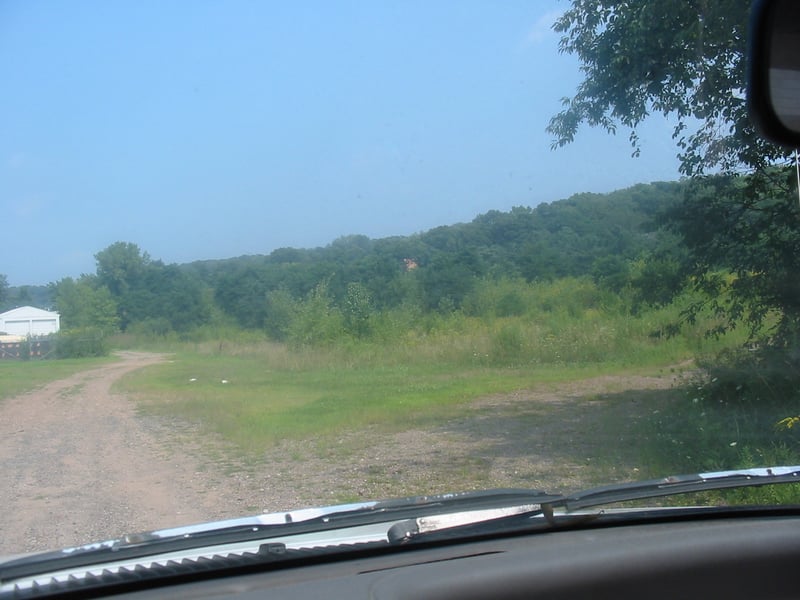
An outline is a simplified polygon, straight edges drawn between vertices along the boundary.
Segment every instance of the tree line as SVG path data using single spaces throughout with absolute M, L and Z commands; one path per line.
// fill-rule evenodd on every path
M 639 185 L 607 194 L 580 194 L 563 201 L 482 214 L 471 222 L 439 227 L 420 234 L 374 239 L 361 235 L 344 236 L 323 247 L 310 249 L 280 248 L 268 254 L 182 264 L 164 264 L 131 242 L 117 242 L 96 253 L 96 273 L 64 279 L 49 285 L 54 307 L 61 313 L 64 329 L 96 328 L 105 331 L 137 331 L 158 334 L 172 332 L 185 333 L 205 324 L 225 322 L 246 329 L 261 329 L 274 339 L 315 339 L 310 331 L 302 332 L 303 317 L 313 313 L 335 314 L 338 329 L 356 337 L 367 334 L 371 314 L 402 307 L 420 314 L 445 313 L 465 309 L 465 303 L 481 282 L 502 280 L 547 281 L 565 277 L 588 277 L 606 289 L 637 288 L 642 302 L 668 301 L 668 289 L 660 299 L 649 279 L 665 271 L 664 260 L 674 260 L 676 237 L 658 222 L 658 215 L 679 202 L 684 183 L 667 182 Z

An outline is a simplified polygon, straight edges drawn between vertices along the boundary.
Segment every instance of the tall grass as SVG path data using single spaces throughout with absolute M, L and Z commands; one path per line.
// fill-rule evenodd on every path
M 189 338 L 163 337 L 151 345 L 146 339 L 125 337 L 125 344 L 147 343 L 152 348 L 176 352 L 175 361 L 129 376 L 122 385 L 140 396 L 145 410 L 191 419 L 218 433 L 247 452 L 261 450 L 280 439 L 326 439 L 343 429 L 382 428 L 390 432 L 453 415 L 460 405 L 482 395 L 528 388 L 538 382 L 563 380 L 616 371 L 659 367 L 685 361 L 696 353 L 738 343 L 736 335 L 714 341 L 702 335 L 703 322 L 685 330 L 681 336 L 665 337 L 662 332 L 679 317 L 680 305 L 632 314 L 623 300 L 599 289 L 589 280 L 567 279 L 550 284 L 502 283 L 497 294 L 490 287 L 480 288 L 472 300 L 476 303 L 456 312 L 421 314 L 408 306 L 371 316 L 371 337 L 340 336 L 333 341 L 305 346 L 274 343 L 258 332 L 201 330 Z
M 547 283 L 530 283 L 517 279 L 480 281 L 458 311 L 423 311 L 411 303 L 365 315 L 362 335 L 342 326 L 342 316 L 327 296 L 319 300 L 320 293 L 312 299 L 325 309 L 298 311 L 303 321 L 296 327 L 287 324 L 286 330 L 302 329 L 302 335 L 288 340 L 288 347 L 271 342 L 263 330 L 242 330 L 228 324 L 200 327 L 189 332 L 154 335 L 141 332 L 120 334 L 113 341 L 116 347 L 144 347 L 161 351 L 193 351 L 202 354 L 254 355 L 269 354 L 271 359 L 294 364 L 410 364 L 435 361 L 466 368 L 473 366 L 568 366 L 609 363 L 619 366 L 644 366 L 682 360 L 697 354 L 710 353 L 745 342 L 744 333 L 734 331 L 719 340 L 706 337 L 703 333 L 715 324 L 711 318 L 701 318 L 692 325 L 685 325 L 680 335 L 669 337 L 665 333 L 682 318 L 682 312 L 692 299 L 683 295 L 666 307 L 633 311 L 630 289 L 617 293 L 600 288 L 589 278 L 566 278 Z

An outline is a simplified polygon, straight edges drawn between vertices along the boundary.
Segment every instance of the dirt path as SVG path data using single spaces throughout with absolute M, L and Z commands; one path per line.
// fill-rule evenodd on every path
M 200 494 L 197 460 L 180 453 L 165 457 L 162 443 L 144 420 L 137 418 L 134 406 L 123 397 L 111 393 L 111 386 L 118 378 L 131 371 L 166 359 L 163 355 L 127 352 L 120 354 L 121 361 L 77 374 L 0 403 L 0 504 L 3 508 L 0 524 L 0 554 L 48 549 L 118 536 L 123 533 L 200 520 L 212 511 L 208 507 L 217 499 L 206 489 Z M 195 498 L 203 498 L 209 506 L 198 506 Z
M 480 488 L 522 486 L 564 492 L 596 484 L 598 475 L 606 481 L 637 478 L 636 435 L 639 416 L 669 397 L 676 375 L 668 371 L 657 377 L 596 377 L 558 386 L 543 385 L 530 390 L 478 399 L 446 423 L 392 433 L 378 430 L 344 432 L 322 443 L 311 440 L 282 442 L 255 461 L 238 459 L 223 443 L 195 425 L 137 414 L 135 402 L 111 391 L 112 384 L 128 372 L 169 359 L 164 355 L 124 352 L 120 361 L 86 371 L 0 403 L 0 554 L 46 550 L 117 537 L 126 533 L 305 506 L 331 504 L 361 498 L 381 498 Z

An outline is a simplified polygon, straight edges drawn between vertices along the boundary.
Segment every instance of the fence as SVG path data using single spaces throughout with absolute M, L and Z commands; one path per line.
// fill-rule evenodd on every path
M 43 359 L 50 357 L 55 348 L 54 340 L 45 339 L 41 340 L 37 339 L 28 339 L 28 340 L 9 342 L 0 342 L 0 360 L 10 360 Z

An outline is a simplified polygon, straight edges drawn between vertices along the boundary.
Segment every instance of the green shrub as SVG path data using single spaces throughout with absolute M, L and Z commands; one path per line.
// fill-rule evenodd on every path
M 30 360 L 31 356 L 31 343 L 30 338 L 26 338 L 23 342 L 20 343 L 19 356 L 21 360 Z
M 267 293 L 265 303 L 266 307 L 264 319 L 264 328 L 271 339 L 278 341 L 285 341 L 288 337 L 291 324 L 297 315 L 300 304 L 294 299 L 289 291 L 285 289 L 277 289 Z
M 144 320 L 132 323 L 127 328 L 125 331 L 135 336 L 164 336 L 173 330 L 169 320 L 164 317 L 145 318 Z
M 518 365 L 525 361 L 525 340 L 520 325 L 506 324 L 492 336 L 492 342 L 490 354 L 492 361 L 497 364 L 508 365 Z
M 658 472 L 684 472 L 689 469 L 714 471 L 780 464 L 796 464 L 800 457 L 800 432 L 793 427 L 780 427 L 778 422 L 798 412 L 800 376 L 778 353 L 739 348 L 724 351 L 698 361 L 702 369 L 682 385 L 683 396 L 656 412 L 650 421 L 651 458 Z M 797 490 L 752 491 L 731 493 L 738 501 L 787 494 L 797 499 Z
M 526 311 L 527 307 L 524 299 L 520 293 L 515 290 L 511 290 L 506 293 L 498 300 L 496 308 L 496 313 L 498 317 L 522 316 Z
M 104 356 L 108 355 L 110 350 L 106 339 L 101 330 L 88 328 L 86 329 L 78 329 L 60 332 L 55 339 L 55 355 L 59 358 L 73 358 L 96 357 Z
M 288 330 L 288 341 L 295 347 L 324 345 L 329 344 L 341 338 L 345 330 L 341 311 L 333 304 L 333 300 L 329 293 L 327 284 L 323 282 L 317 285 L 299 305 Z

